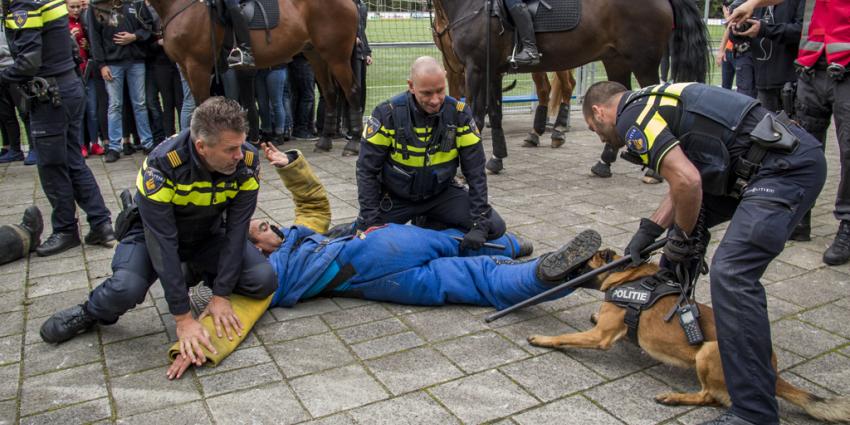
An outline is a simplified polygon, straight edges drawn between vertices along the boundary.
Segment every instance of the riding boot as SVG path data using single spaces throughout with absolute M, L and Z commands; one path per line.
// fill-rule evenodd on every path
M 522 50 L 511 59 L 518 65 L 523 65 L 534 66 L 540 64 L 540 56 L 538 52 L 532 18 L 525 3 L 520 3 L 510 9 L 509 11 L 516 27 L 519 40 L 522 46 Z
M 231 51 L 227 59 L 228 64 L 231 68 L 238 69 L 251 69 L 255 68 L 255 63 L 250 42 L 250 34 L 247 23 L 241 12 L 241 8 L 237 7 L 228 7 L 228 12 L 230 16 L 235 37 L 237 41 L 237 45 Z

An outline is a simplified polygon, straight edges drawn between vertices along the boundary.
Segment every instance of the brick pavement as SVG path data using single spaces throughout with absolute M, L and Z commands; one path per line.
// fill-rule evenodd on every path
M 531 333 L 559 333 L 589 328 L 588 316 L 599 304 L 600 294 L 581 290 L 563 299 L 539 305 L 487 325 L 482 320 L 492 309 L 464 306 L 426 308 L 342 299 L 317 299 L 289 309 L 272 308 L 238 350 L 217 368 L 196 369 L 177 382 L 167 382 L 165 350 L 175 338 L 173 324 L 157 284 L 146 301 L 111 327 L 104 327 L 57 347 L 44 344 L 37 335 L 40 324 L 54 311 L 82 301 L 88 290 L 110 274 L 111 250 L 99 247 L 81 247 L 51 258 L 33 257 L 0 267 L 0 388 L 0 423 L 197 423 L 366 424 L 377 423 L 622 424 L 693 424 L 719 413 L 715 408 L 663 407 L 652 402 L 656 392 L 698 389 L 694 373 L 658 364 L 626 341 L 607 352 L 545 350 L 529 346 L 524 339 Z M 491 201 L 509 224 L 509 229 L 535 241 L 536 254 L 552 249 L 588 227 L 600 231 L 606 245 L 622 249 L 637 226 L 638 219 L 648 215 L 661 198 L 666 187 L 641 185 L 637 168 L 620 160 L 614 166 L 614 178 L 606 180 L 591 177 L 588 171 L 601 150 L 597 139 L 577 122 L 564 148 L 520 149 L 526 117 L 509 117 L 506 124 L 511 153 L 504 174 L 489 177 Z M 784 378 L 822 395 L 850 394 L 849 266 L 825 267 L 819 259 L 837 226 L 830 211 L 838 179 L 835 140 L 832 132 L 828 152 L 831 173 L 813 219 L 815 239 L 810 243 L 790 243 L 765 276 L 775 344 Z M 305 152 L 330 194 L 335 224 L 352 220 L 357 212 L 354 158 L 340 158 L 341 144 L 330 154 L 312 154 L 310 143 L 291 143 Z M 23 209 L 33 202 L 50 212 L 36 179 L 36 169 L 18 164 L 0 166 L 0 223 L 17 222 Z M 88 159 L 112 212 L 117 212 L 117 192 L 132 185 L 142 156 L 138 154 L 107 165 L 99 158 Z M 257 214 L 287 224 L 293 217 L 293 202 L 274 174 L 266 170 Z M 789 425 L 815 423 L 782 402 L 782 420 Z M 708 289 L 704 278 L 698 290 L 699 300 L 708 301 Z M 714 231 L 713 249 L 724 231 Z

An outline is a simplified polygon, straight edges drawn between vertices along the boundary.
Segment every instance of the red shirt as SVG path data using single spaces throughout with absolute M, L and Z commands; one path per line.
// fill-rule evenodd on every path
M 83 61 L 80 65 L 80 70 L 84 73 L 89 57 L 89 43 L 86 37 L 82 22 L 79 18 L 75 18 L 69 15 L 69 28 L 73 33 L 74 28 L 78 30 L 74 37 L 79 47 L 79 54 Z

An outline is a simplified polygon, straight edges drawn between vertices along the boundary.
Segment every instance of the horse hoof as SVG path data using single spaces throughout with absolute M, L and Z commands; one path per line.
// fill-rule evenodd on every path
M 486 163 L 485 168 L 493 174 L 497 174 L 504 169 L 502 158 L 491 157 Z
M 591 173 L 601 178 L 610 178 L 612 175 L 610 165 L 599 160 L 591 169 Z
M 330 138 L 322 136 L 315 144 L 314 152 L 327 152 L 331 151 L 332 147 L 332 141 Z
M 345 157 L 350 156 L 355 156 L 359 155 L 359 143 L 353 140 L 349 140 L 346 144 L 341 155 Z
M 525 139 L 524 138 L 522 147 L 538 147 L 540 142 L 539 141 L 539 137 L 536 133 L 532 132 L 529 132 Z

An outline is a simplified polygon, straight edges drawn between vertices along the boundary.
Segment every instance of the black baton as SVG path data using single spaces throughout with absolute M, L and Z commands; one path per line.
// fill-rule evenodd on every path
M 485 243 L 481 246 L 488 248 L 503 250 L 507 248 L 503 245 L 490 243 Z M 453 239 L 459 242 L 462 242 L 463 238 L 461 237 L 452 236 L 452 240 Z
M 545 299 L 566 289 L 576 287 L 590 279 L 598 275 L 631 262 L 631 256 L 625 256 L 617 260 L 579 276 L 544 292 L 527 299 L 509 307 L 498 311 L 486 317 L 484 322 L 489 323 L 506 315 L 518 309 L 539 303 L 545 300 Z M 663 247 L 667 241 L 666 237 L 655 242 L 642 251 L 641 256 L 646 257 L 656 250 Z

